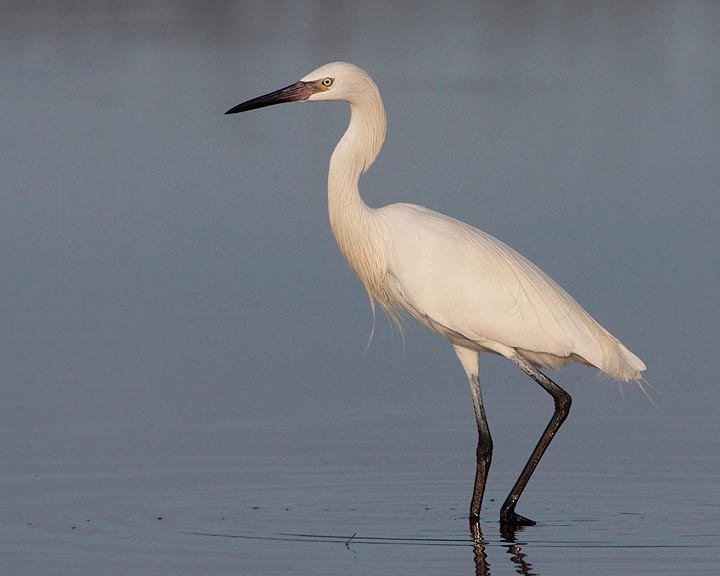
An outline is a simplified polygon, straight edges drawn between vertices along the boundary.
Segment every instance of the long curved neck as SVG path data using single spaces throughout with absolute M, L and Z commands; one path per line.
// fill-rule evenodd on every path
M 359 239 L 357 235 L 367 231 L 366 227 L 373 211 L 365 204 L 360 195 L 358 184 L 360 177 L 370 166 L 378 155 L 384 141 L 386 130 L 386 118 L 383 103 L 378 90 L 374 83 L 369 83 L 360 95 L 349 103 L 351 108 L 351 118 L 348 128 L 336 147 L 330 160 L 328 182 L 328 201 L 329 215 L 332 229 L 341 250 L 350 263 L 355 268 L 349 253 Z
M 350 103 L 351 119 L 348 128 L 336 147 L 330 160 L 328 184 L 328 204 L 331 227 L 341 252 L 361 280 L 372 299 L 377 299 L 385 308 L 390 304 L 384 285 L 386 274 L 385 255 L 383 251 L 382 235 L 374 210 L 368 207 L 361 198 L 358 185 L 360 177 L 370 166 L 378 155 L 384 141 L 386 129 L 386 120 L 384 108 L 378 89 L 370 79 L 368 83 Z

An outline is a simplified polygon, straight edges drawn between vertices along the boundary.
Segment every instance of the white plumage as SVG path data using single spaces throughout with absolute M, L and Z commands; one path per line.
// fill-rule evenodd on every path
M 430 328 L 440 332 L 456 344 L 474 349 L 494 352 L 510 357 L 514 351 L 538 366 L 557 368 L 572 360 L 595 366 L 612 377 L 624 381 L 638 378 L 645 365 L 587 313 L 559 286 L 536 266 L 503 243 L 486 233 L 453 219 L 422 207 L 408 204 L 395 204 L 377 211 L 392 240 L 387 262 L 389 275 L 397 288 L 397 297 L 392 304 L 403 309 Z
M 477 519 L 492 451 L 492 443 L 483 407 L 478 376 L 478 353 L 482 351 L 497 353 L 513 361 L 554 397 L 556 412 L 502 509 L 501 520 L 510 525 L 533 523 L 514 512 L 514 507 L 532 472 L 570 409 L 570 396 L 536 368 L 545 367 L 557 368 L 573 361 L 593 366 L 615 379 L 640 381 L 645 364 L 597 322 L 579 304 L 539 268 L 499 240 L 463 222 L 414 204 L 394 204 L 374 210 L 366 205 L 359 194 L 358 180 L 377 157 L 385 137 L 386 117 L 379 90 L 368 74 L 353 64 L 338 62 L 322 66 L 291 86 L 233 107 L 228 113 L 240 112 L 281 102 L 337 100 L 348 101 L 351 111 L 350 124 L 331 156 L 328 181 L 328 206 L 332 229 L 342 253 L 372 297 L 395 318 L 404 312 L 451 341 L 469 379 L 479 430 L 477 475 L 471 508 L 471 518 Z

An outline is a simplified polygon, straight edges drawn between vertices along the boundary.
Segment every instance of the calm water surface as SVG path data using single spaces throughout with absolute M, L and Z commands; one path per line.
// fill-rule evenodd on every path
M 0 213 L 0 361 L 3 367 L 0 413 L 0 553 L 3 574 L 442 574 L 710 574 L 720 561 L 720 454 L 718 334 L 720 135 L 720 7 L 708 2 L 480 3 L 263 3 L 175 3 L 5 3 L 0 9 L 0 102 L 2 109 Z M 539 264 L 644 360 L 657 408 L 632 386 L 620 387 L 576 366 L 554 376 L 574 397 L 573 411 L 517 507 L 539 525 L 505 536 L 497 523 L 499 507 L 551 413 L 551 402 L 526 376 L 500 358 L 482 358 L 481 377 L 495 448 L 480 534 L 471 534 L 466 518 L 474 471 L 475 425 L 464 375 L 446 341 L 410 326 L 404 341 L 380 316 L 368 351 L 364 352 L 373 321 L 361 286 L 344 264 L 329 230 L 324 189 L 328 157 L 348 118 L 345 105 L 284 106 L 230 118 L 221 113 L 240 101 L 289 84 L 321 64 L 340 59 L 356 62 L 376 77 L 390 118 L 387 145 L 360 185 L 369 205 L 410 200 L 459 217 L 501 238 Z

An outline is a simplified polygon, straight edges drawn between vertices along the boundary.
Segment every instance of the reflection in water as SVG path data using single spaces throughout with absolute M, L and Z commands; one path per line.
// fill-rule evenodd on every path
M 508 542 L 507 551 L 511 556 L 510 560 L 515 564 L 515 571 L 519 574 L 526 576 L 536 576 L 537 573 L 532 571 L 532 564 L 526 560 L 526 555 L 522 550 L 522 544 L 515 539 L 515 530 L 505 528 L 501 531 L 503 541 Z M 473 547 L 473 554 L 475 558 L 475 576 L 490 576 L 490 568 L 485 551 L 486 544 L 480 529 L 480 524 L 476 521 L 470 520 L 470 533 L 474 542 Z
M 502 540 L 508 544 L 507 549 L 508 554 L 511 554 L 511 560 L 515 565 L 516 573 L 526 576 L 538 576 L 533 570 L 532 564 L 526 560 L 526 555 L 522 550 L 522 544 L 515 539 L 516 530 L 506 528 L 501 530 Z M 470 528 L 472 539 L 474 543 L 473 548 L 474 553 L 475 571 L 476 576 L 488 576 L 491 574 L 486 552 L 486 543 L 484 539 L 478 521 L 470 521 Z
M 491 576 L 491 571 L 486 552 L 487 548 L 504 548 L 510 559 L 515 573 L 525 576 L 539 576 L 539 572 L 528 559 L 523 547 L 529 546 L 528 541 L 519 541 L 516 536 L 523 528 L 513 531 L 501 531 L 501 539 L 488 541 L 484 538 L 478 522 L 470 522 L 471 542 L 466 538 L 440 537 L 377 536 L 318 533 L 292 532 L 274 532 L 260 533 L 256 530 L 228 532 L 211 532 L 197 531 L 179 532 L 187 535 L 211 538 L 244 540 L 258 542 L 264 541 L 275 545 L 279 543 L 303 543 L 311 545 L 342 545 L 355 557 L 368 556 L 367 547 L 448 548 L 466 548 L 470 543 L 473 547 L 474 572 L 476 576 Z M 644 545 L 587 541 L 563 542 L 559 541 L 551 544 L 553 548 L 561 547 L 567 549 L 630 549 L 634 548 L 663 550 L 674 549 L 682 550 L 693 549 L 717 549 L 717 545 Z M 541 554 L 535 543 L 535 554 Z M 504 574 L 508 570 L 500 570 Z
M 298 533 L 275 533 L 261 534 L 254 532 L 248 533 L 210 532 L 190 531 L 185 534 L 196 536 L 257 541 L 288 542 L 299 542 L 319 544 L 341 544 L 352 554 L 357 557 L 359 553 L 353 545 L 429 547 L 466 547 L 468 543 L 467 539 L 444 538 L 422 538 L 363 536 L 355 533 L 350 536 L 342 535 Z M 490 576 L 491 573 L 486 551 L 487 546 L 506 548 L 516 573 L 526 576 L 538 576 L 522 547 L 528 544 L 516 541 L 514 532 L 502 534 L 502 542 L 487 542 L 484 538 L 478 522 L 470 521 L 470 528 L 473 551 L 475 576 Z
M 472 520 L 470 522 L 470 530 L 474 544 L 473 548 L 474 552 L 475 570 L 476 576 L 486 576 L 490 575 L 489 566 L 485 549 L 485 545 L 478 521 Z
M 484 544 L 480 542 L 476 542 L 474 546 L 474 550 L 475 572 L 476 576 L 486 576 L 490 575 L 489 566 L 487 560 L 487 556 L 485 550 Z
M 532 571 L 532 565 L 526 559 L 526 554 L 522 552 L 521 544 L 517 543 L 512 543 L 508 548 L 508 553 L 512 555 L 511 560 L 516 566 L 517 573 L 527 576 L 535 575 L 536 573 Z

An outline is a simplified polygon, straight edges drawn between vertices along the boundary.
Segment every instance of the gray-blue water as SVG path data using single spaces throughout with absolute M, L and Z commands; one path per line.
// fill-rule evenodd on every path
M 0 560 L 3 574 L 564 574 L 710 574 L 720 561 L 719 307 L 720 263 L 720 5 L 712 2 L 505 2 L 391 3 L 139 2 L 5 2 L 0 9 L 0 366 Z M 349 60 L 369 70 L 382 90 L 389 119 L 388 142 L 360 186 L 369 205 L 410 200 L 453 215 L 496 235 L 540 265 L 646 362 L 657 410 L 634 386 L 619 387 L 580 367 L 551 373 L 574 397 L 573 410 L 517 507 L 539 524 L 504 539 L 497 519 L 500 506 L 550 415 L 553 405 L 545 393 L 506 360 L 482 357 L 481 379 L 495 447 L 481 526 L 474 541 L 466 520 L 474 473 L 475 423 L 464 374 L 446 341 L 411 325 L 404 342 L 382 315 L 366 352 L 373 321 L 364 291 L 340 256 L 327 224 L 325 182 L 328 158 L 349 117 L 344 104 L 286 105 L 227 118 L 222 112 L 241 101 L 292 83 L 326 61 Z

